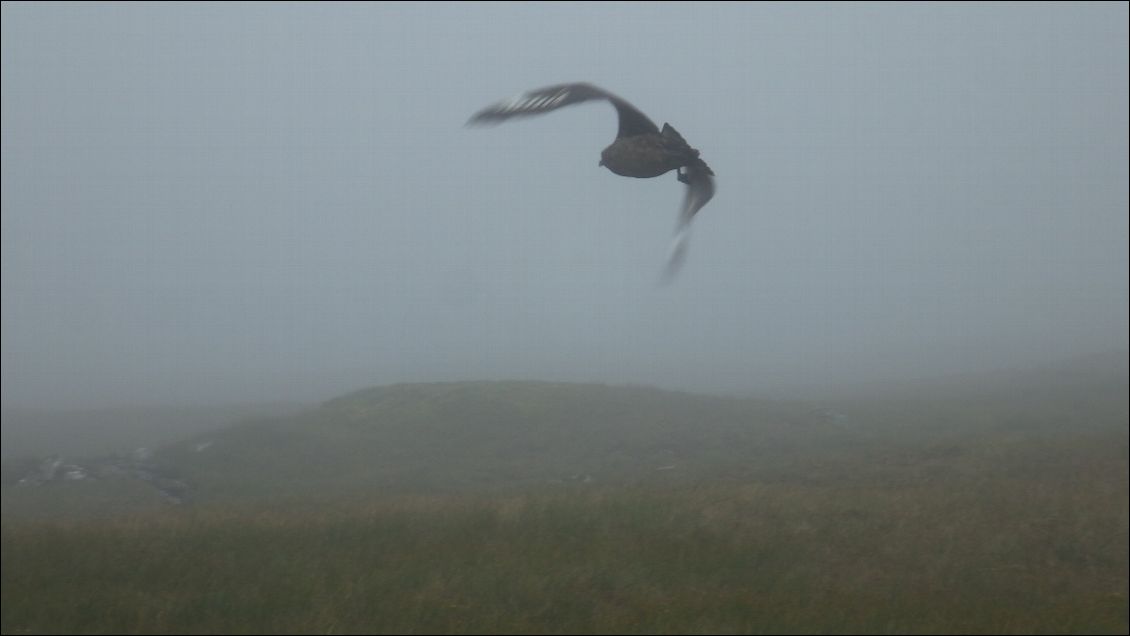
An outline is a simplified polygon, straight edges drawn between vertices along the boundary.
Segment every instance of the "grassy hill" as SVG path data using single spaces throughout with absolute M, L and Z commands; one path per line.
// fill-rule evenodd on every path
M 745 462 L 797 442 L 791 427 L 797 410 L 768 403 L 702 396 L 640 388 L 524 382 L 399 385 L 374 388 L 335 399 L 301 416 L 236 427 L 167 449 L 162 457 L 179 466 L 204 498 L 306 496 L 330 493 L 441 494 L 490 490 L 511 492 L 557 484 L 626 483 L 648 478 L 682 479 L 728 463 Z
M 474 382 L 395 385 L 362 390 L 292 415 L 264 417 L 208 431 L 156 450 L 144 469 L 183 484 L 188 497 L 197 504 L 270 499 L 319 499 L 378 495 L 511 494 L 540 489 L 645 484 L 668 487 L 720 480 L 769 480 L 841 471 L 848 479 L 889 465 L 953 466 L 978 461 L 1018 440 L 1055 446 L 1056 440 L 1125 434 L 1128 417 L 1126 359 L 1122 356 L 1094 358 L 1027 372 L 963 377 L 896 387 L 867 395 L 848 395 L 822 402 L 786 402 L 700 395 L 638 387 L 531 382 Z M 158 496 L 141 497 L 120 471 L 87 471 L 109 477 L 94 482 L 54 483 L 47 489 L 12 488 L 28 465 L 5 465 L 5 516 L 53 512 L 135 510 L 168 505 Z
M 1016 374 L 995 374 L 821 402 L 785 402 L 700 395 L 638 387 L 528 382 L 482 382 L 396 385 L 357 391 L 297 416 L 264 420 L 192 439 L 163 451 L 162 458 L 179 467 L 203 499 L 255 496 L 315 496 L 346 493 L 443 494 L 473 492 L 520 492 L 553 485 L 658 483 L 666 486 L 719 479 L 765 479 L 838 463 L 879 462 L 882 455 L 948 455 L 953 463 L 1018 438 L 1043 437 L 1049 439 L 1125 431 L 1128 419 L 1126 358 L 1100 358 Z
M 927 385 L 811 403 L 720 398 L 642 388 L 526 382 L 397 385 L 359 391 L 295 416 L 270 418 L 226 428 L 161 449 L 153 459 L 192 486 L 192 503 L 175 507 L 125 478 L 4 488 L 2 632 L 275 633 L 279 632 L 456 633 L 792 632 L 867 633 L 1125 633 L 1128 627 L 1127 568 L 1130 538 L 1127 381 L 1124 362 L 1106 366 L 1087 364 Z M 126 515 L 30 517 L 23 513 L 71 510 L 81 505 L 133 511 Z

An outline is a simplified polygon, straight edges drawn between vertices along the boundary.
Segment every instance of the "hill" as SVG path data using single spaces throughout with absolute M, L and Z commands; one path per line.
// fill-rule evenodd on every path
M 361 390 L 293 415 L 260 418 L 203 433 L 157 450 L 143 459 L 115 456 L 78 464 L 86 477 L 35 491 L 12 487 L 16 479 L 7 479 L 4 514 L 68 508 L 51 501 L 89 501 L 88 509 L 129 510 L 138 502 L 136 488 L 122 489 L 124 479 L 140 476 L 159 490 L 140 507 L 170 503 L 279 499 L 333 499 L 363 495 L 443 495 L 465 493 L 517 493 L 540 489 L 642 484 L 673 486 L 720 480 L 740 481 L 793 478 L 806 472 L 864 474 L 896 457 L 919 457 L 926 463 L 975 461 L 1018 438 L 1054 440 L 1102 435 L 1125 439 L 1128 415 L 1125 360 L 1094 358 L 1052 368 L 899 387 L 878 395 L 841 397 L 823 402 L 788 402 L 688 394 L 651 388 L 538 382 L 474 382 L 395 385 Z M 47 469 L 25 465 L 5 472 L 26 479 Z M 58 468 L 54 482 L 66 481 L 64 468 Z
M 796 441 L 789 428 L 796 410 L 773 403 L 703 396 L 644 388 L 529 382 L 410 384 L 369 389 L 338 398 L 299 416 L 238 426 L 166 449 L 161 457 L 181 468 L 203 497 L 213 498 L 317 495 L 350 493 L 442 494 L 491 491 L 513 492 L 554 485 L 626 483 L 651 478 L 683 480 L 709 466 L 747 460 Z
M 700 396 L 644 388 L 526 382 L 397 385 L 359 391 L 300 414 L 253 421 L 211 432 L 140 457 L 120 457 L 56 466 L 55 475 L 88 468 L 94 479 L 55 479 L 4 488 L 2 632 L 7 633 L 482 633 L 1126 633 L 1129 462 L 1125 377 L 1064 371 L 850 397 L 822 403 L 779 402 Z

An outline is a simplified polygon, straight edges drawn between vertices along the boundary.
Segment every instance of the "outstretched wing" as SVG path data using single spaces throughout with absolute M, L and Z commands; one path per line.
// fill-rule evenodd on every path
M 670 255 L 661 282 L 670 283 L 680 270 L 685 259 L 690 237 L 691 222 L 696 213 L 714 196 L 715 189 L 712 171 L 703 161 L 700 165 L 693 165 L 683 168 L 678 179 L 687 185 L 683 204 L 680 213 Z
M 485 123 L 497 123 L 512 117 L 535 115 L 552 111 L 565 106 L 592 100 L 609 100 L 617 110 L 619 117 L 619 128 L 618 137 L 632 136 L 641 134 L 658 132 L 657 126 L 646 116 L 628 102 L 609 92 L 588 83 L 571 83 L 556 85 L 530 91 L 512 99 L 487 107 L 471 117 L 468 124 Z

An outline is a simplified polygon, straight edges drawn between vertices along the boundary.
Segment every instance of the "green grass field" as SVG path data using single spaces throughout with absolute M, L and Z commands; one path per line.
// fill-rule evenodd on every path
M 59 512 L 77 500 L 145 498 L 110 484 L 52 484 L 35 490 L 6 487 L 2 543 L 3 575 L 2 632 L 7 633 L 1122 633 L 1128 632 L 1128 452 L 1126 380 L 1085 384 L 1059 391 L 1035 388 L 846 400 L 839 405 L 848 423 L 810 416 L 811 406 L 716 399 L 646 390 L 517 383 L 394 387 L 342 398 L 299 418 L 235 427 L 216 440 L 226 454 L 193 454 L 180 445 L 165 451 L 200 488 L 194 505 L 177 507 L 149 500 L 117 515 Z M 304 441 L 343 471 L 286 472 L 299 457 Z M 365 476 L 354 454 L 386 458 Z M 550 479 L 571 471 L 594 475 L 593 481 Z M 223 459 L 253 457 L 225 472 Z M 572 415 L 588 418 L 569 430 Z

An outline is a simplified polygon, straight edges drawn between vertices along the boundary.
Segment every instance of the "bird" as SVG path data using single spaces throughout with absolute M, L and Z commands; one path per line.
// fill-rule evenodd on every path
M 686 185 L 685 194 L 676 225 L 675 237 L 662 278 L 664 283 L 672 281 L 685 260 L 691 222 L 697 212 L 713 198 L 715 192 L 714 173 L 701 157 L 699 150 L 690 146 L 676 129 L 666 122 L 661 128 L 628 101 L 606 90 L 586 82 L 558 84 L 528 91 L 512 99 L 494 104 L 474 113 L 467 125 L 500 123 L 511 118 L 537 115 L 582 102 L 605 100 L 611 103 L 618 113 L 619 127 L 615 140 L 601 152 L 599 165 L 620 176 L 652 179 L 675 169 L 678 181 Z

